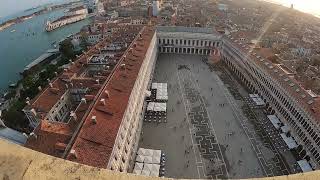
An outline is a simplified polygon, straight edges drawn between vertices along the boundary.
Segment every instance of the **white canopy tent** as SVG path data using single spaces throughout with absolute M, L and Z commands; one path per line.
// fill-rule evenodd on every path
M 143 170 L 141 173 L 141 175 L 149 176 L 150 175 L 150 171 L 146 170 Z
M 167 85 L 167 83 L 152 83 L 152 84 L 151 88 L 156 90 L 156 99 L 159 100 L 168 100 Z
M 152 156 L 153 154 L 153 150 L 151 149 L 145 149 L 145 154 L 143 155 L 148 156 Z
M 139 155 L 145 155 L 146 149 L 144 148 L 139 148 L 138 152 L 136 153 Z
M 152 156 L 152 163 L 155 164 L 160 164 L 161 158 L 161 156 Z
M 289 148 L 289 149 L 293 149 L 299 146 L 297 144 L 295 141 L 292 137 L 287 137 L 285 133 L 283 133 L 279 135 L 283 138 L 283 139 Z
M 267 115 L 267 117 L 271 122 L 276 129 L 279 129 L 280 127 L 281 122 L 280 121 L 277 117 L 278 116 L 272 115 Z
M 151 111 L 162 112 L 166 112 L 167 106 L 167 104 L 166 103 L 150 102 L 149 102 L 147 107 L 147 111 Z
M 151 167 L 151 171 L 155 171 L 159 172 L 160 169 L 160 165 L 158 164 L 151 164 L 152 166 Z
M 140 164 L 143 163 L 148 164 L 146 163 L 153 164 L 160 164 L 161 158 L 161 150 L 155 150 L 151 149 L 139 148 L 136 158 L 136 162 L 139 163 L 141 163 L 138 165 L 142 165 Z
M 153 168 L 153 164 L 146 163 L 143 168 L 143 170 L 152 171 Z
M 154 150 L 153 152 L 153 156 L 157 156 L 161 157 L 161 150 Z
M 142 163 L 136 162 L 134 168 L 134 170 L 141 170 L 139 171 L 143 170 L 144 164 Z
M 145 156 L 144 155 L 140 155 L 138 154 L 136 158 L 136 162 L 140 162 L 143 163 L 145 158 Z
M 285 133 L 289 132 L 290 130 L 289 126 L 287 125 L 285 125 L 281 127 L 282 132 Z
M 134 169 L 133 172 L 135 174 L 136 174 L 140 175 L 142 171 L 143 170 L 138 170 Z
M 307 161 L 308 160 L 302 159 L 304 160 L 297 161 L 298 164 L 303 172 L 308 172 L 313 170 L 311 166 Z
M 153 163 L 153 161 L 152 156 L 145 156 L 144 159 L 144 163 Z
M 161 165 L 153 164 L 152 163 L 152 167 L 151 171 L 150 176 L 159 176 L 160 166 Z
M 154 171 L 151 171 L 150 174 L 150 176 L 155 177 L 159 177 L 159 170 L 158 172 Z
M 255 105 L 260 106 L 264 106 L 265 104 L 265 103 L 262 99 L 258 94 L 249 94 L 249 96 L 251 99 L 255 104 Z

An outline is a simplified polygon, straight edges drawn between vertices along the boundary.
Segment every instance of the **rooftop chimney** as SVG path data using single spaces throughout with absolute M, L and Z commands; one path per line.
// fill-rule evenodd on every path
M 30 103 L 30 101 L 26 101 L 27 106 L 28 105 L 32 105 Z
M 73 87 L 73 83 L 70 83 L 70 87 Z
M 51 83 L 49 83 L 50 88 L 53 88 L 53 84 Z
M 58 73 L 56 72 L 54 72 L 55 76 L 58 76 Z
M 81 98 L 81 102 L 86 104 L 87 103 L 85 98 Z
M 77 121 L 77 117 L 75 112 L 73 111 L 70 112 L 70 117 L 75 121 Z
M 94 124 L 97 124 L 97 120 L 96 116 L 92 116 L 91 119 Z
M 121 64 L 120 67 L 122 70 L 125 70 L 125 64 Z
M 109 92 L 110 91 L 106 90 L 104 92 L 106 96 L 106 98 L 110 98 Z
M 25 100 L 30 101 L 30 98 L 28 97 L 25 98 L 27 99 Z
M 66 88 L 68 89 L 68 85 L 69 84 L 65 83 Z
M 99 79 L 96 79 L 96 83 L 99 84 L 100 84 L 100 83 Z
M 31 133 L 30 133 L 29 137 L 36 139 L 37 139 L 37 135 L 33 132 Z
M 70 154 L 72 157 L 77 159 L 78 155 L 77 157 L 77 152 L 73 149 L 71 149 Z
M 105 99 L 103 97 L 100 101 L 101 103 L 101 105 L 105 106 L 106 104 Z
M 23 137 L 24 135 L 27 139 L 29 136 L 25 133 L 23 133 Z
M 42 91 L 42 87 L 40 86 L 38 86 L 38 90 L 41 91 Z
M 37 114 L 34 108 L 33 108 L 30 110 L 33 115 L 34 116 L 38 115 Z

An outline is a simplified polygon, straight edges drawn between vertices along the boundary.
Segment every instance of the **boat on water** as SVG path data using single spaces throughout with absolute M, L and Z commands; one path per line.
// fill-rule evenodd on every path
M 13 30 L 9 31 L 12 33 L 16 31 L 15 29 Z
M 16 88 L 17 87 L 17 83 L 12 83 L 8 86 L 11 88 Z

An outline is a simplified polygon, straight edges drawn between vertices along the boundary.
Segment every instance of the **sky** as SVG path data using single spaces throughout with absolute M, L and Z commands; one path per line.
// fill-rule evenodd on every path
M 301 11 L 309 13 L 320 16 L 320 0 L 266 0 L 269 1 L 276 2 L 289 7 L 292 4 L 294 4 L 294 8 Z
M 41 5 L 48 3 L 60 1 L 62 0 L 0 0 L 0 17 L 3 17 L 17 13 L 27 9 Z
M 62 0 L 0 0 L 0 17 L 3 17 L 17 13 L 27 9 L 48 3 L 60 1 Z M 265 0 L 279 3 L 288 6 L 290 6 L 290 4 L 294 4 L 294 7 L 299 10 L 305 12 L 312 13 L 318 15 L 320 15 L 320 0 Z

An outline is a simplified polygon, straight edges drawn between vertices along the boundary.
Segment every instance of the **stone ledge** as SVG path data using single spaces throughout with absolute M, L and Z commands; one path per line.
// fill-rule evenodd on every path
M 0 139 L 0 179 L 7 180 L 12 179 L 16 180 L 23 179 L 29 180 L 44 179 L 60 179 L 58 180 L 67 179 L 81 179 L 122 180 L 158 180 L 174 180 L 171 178 L 166 178 L 152 177 L 140 176 L 132 174 L 116 172 L 105 169 L 101 169 L 80 164 L 40 153 L 9 142 L 5 140 Z M 266 178 L 261 178 L 258 180 L 288 180 L 286 179 L 299 180 L 320 179 L 320 171 L 313 171 L 313 172 L 297 174 L 288 176 L 282 176 Z

